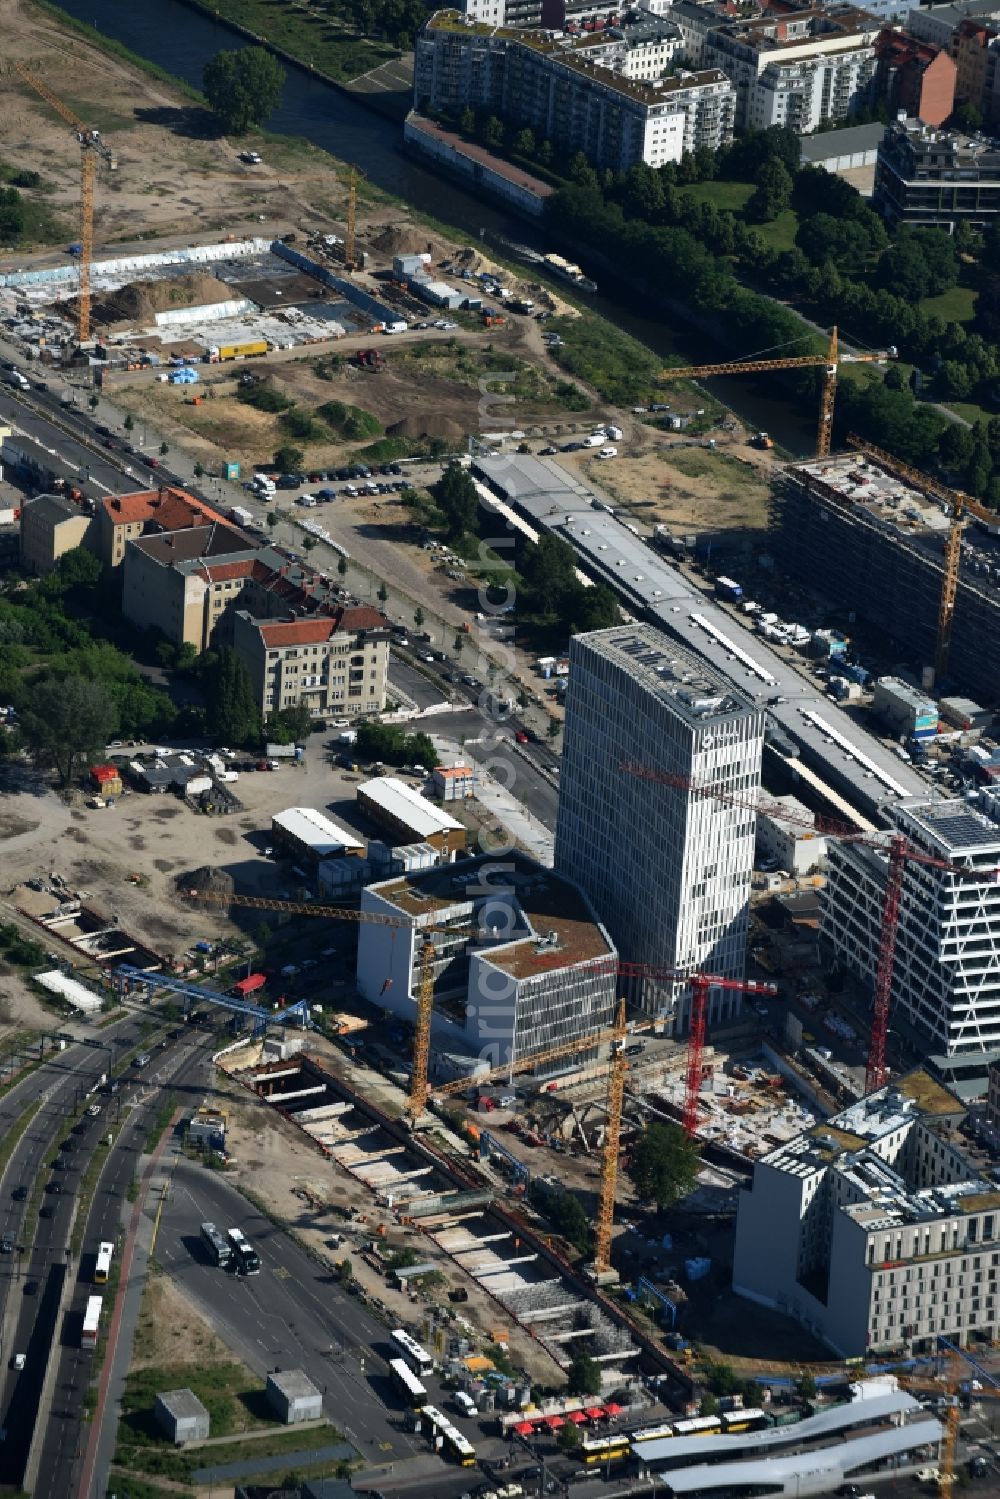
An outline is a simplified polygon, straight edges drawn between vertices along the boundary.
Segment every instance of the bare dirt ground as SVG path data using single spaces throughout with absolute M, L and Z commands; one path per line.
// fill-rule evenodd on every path
M 335 347 L 319 358 L 301 357 L 263 365 L 275 390 L 311 413 L 329 400 L 357 406 L 377 418 L 386 437 L 442 438 L 454 449 L 463 448 L 467 435 L 500 424 L 554 437 L 610 418 L 598 403 L 579 413 L 562 408 L 556 389 L 565 378 L 545 353 L 536 323 L 517 318 L 502 329 L 461 330 L 448 338 L 432 333 L 415 343 L 401 340 L 379 346 L 387 364 L 380 374 L 359 370 Z M 189 389 L 145 381 L 115 386 L 114 402 L 215 470 L 223 460 L 237 460 L 248 470 L 256 463 L 269 463 L 276 448 L 286 439 L 278 414 L 264 412 L 238 399 L 239 374 L 217 369 L 199 383 L 197 406 Z M 306 468 L 347 464 L 374 439 L 338 440 L 332 433 L 326 440 L 302 443 Z
M 130 1372 L 138 1372 L 149 1367 L 185 1364 L 208 1366 L 233 1363 L 234 1356 L 197 1311 L 193 1310 L 181 1292 L 166 1275 L 155 1272 L 147 1276 L 137 1326 Z M 253 1376 L 247 1371 L 248 1386 Z
M 220 230 L 233 233 L 252 232 L 261 219 L 281 221 L 308 205 L 309 172 L 303 173 L 302 196 L 279 176 L 277 160 L 262 168 L 245 168 L 236 160 L 236 149 L 224 139 L 201 133 L 209 126 L 205 112 L 121 60 L 100 52 L 41 12 L 16 0 L 0 0 L 0 34 L 4 39 L 5 61 L 23 63 L 88 124 L 101 129 L 118 155 L 117 171 L 100 170 L 95 203 L 95 239 L 98 250 L 155 233 L 176 236 L 179 221 L 188 226 L 184 240 Z M 23 160 L 40 172 L 49 190 L 48 203 L 71 224 L 75 223 L 79 198 L 79 151 L 65 123 L 23 80 L 6 70 L 0 85 L 4 122 L 4 154 L 8 160 Z
M 653 433 L 636 423 L 613 461 L 601 461 L 588 452 L 560 455 L 559 461 L 607 493 L 614 502 L 648 525 L 663 524 L 672 532 L 742 531 L 763 533 L 768 524 L 770 498 L 768 484 L 773 462 L 772 455 L 749 446 L 745 433 L 712 432 L 718 446 L 713 452 L 703 445 L 703 440 L 669 439 Z

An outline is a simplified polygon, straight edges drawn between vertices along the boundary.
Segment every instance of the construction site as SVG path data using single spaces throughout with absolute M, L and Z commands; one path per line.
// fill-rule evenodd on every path
M 345 1172 L 368 1191 L 375 1207 L 368 1220 L 382 1219 L 409 1231 L 407 1238 L 420 1244 L 420 1263 L 397 1272 L 399 1279 L 417 1289 L 422 1274 L 441 1273 L 453 1291 L 473 1282 L 455 1301 L 467 1301 L 476 1287 L 487 1298 L 477 1297 L 481 1314 L 492 1306 L 491 1326 L 506 1327 L 512 1319 L 531 1332 L 550 1362 L 550 1380 L 560 1381 L 581 1341 L 608 1371 L 608 1384 L 637 1382 L 644 1351 L 625 1325 L 607 1315 L 593 1298 L 582 1293 L 578 1277 L 567 1278 L 565 1262 L 553 1254 L 528 1220 L 505 1207 L 502 1177 L 473 1165 L 469 1148 L 454 1138 L 442 1140 L 436 1130 L 411 1137 L 393 1118 L 351 1091 L 320 1060 L 300 1055 L 254 1067 L 244 1053 L 236 1052 L 227 1063 L 241 1083 L 257 1092 L 311 1139 L 337 1172 Z M 382 1228 L 370 1253 L 378 1254 Z
M 828 457 L 779 469 L 774 477 L 773 547 L 784 571 L 822 594 L 832 605 L 851 609 L 890 638 L 918 678 L 937 662 L 941 612 L 956 524 L 962 523 L 946 676 L 959 688 L 992 703 L 1000 696 L 1000 538 L 997 517 L 963 496 L 958 507 L 956 494 L 927 477 L 907 470 L 896 461 L 887 466 L 869 451 Z

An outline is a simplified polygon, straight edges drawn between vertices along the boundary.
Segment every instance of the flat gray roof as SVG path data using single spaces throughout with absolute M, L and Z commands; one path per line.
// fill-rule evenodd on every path
M 715 1492 L 727 1493 L 733 1487 L 751 1493 L 756 1485 L 772 1496 L 788 1495 L 800 1499 L 813 1495 L 829 1494 L 843 1480 L 876 1462 L 923 1447 L 934 1447 L 940 1442 L 944 1429 L 941 1422 L 931 1418 L 863 1436 L 829 1447 L 798 1454 L 787 1454 L 754 1461 L 698 1465 L 662 1474 L 665 1487 L 674 1496 L 691 1495 L 698 1499 L 707 1499 Z
M 713 1434 L 698 1436 L 666 1438 L 632 1444 L 633 1454 L 650 1464 L 669 1458 L 697 1458 L 705 1454 L 717 1455 L 723 1452 L 765 1452 L 845 1431 L 862 1423 L 888 1419 L 895 1415 L 914 1412 L 920 1409 L 918 1400 L 904 1392 L 895 1392 L 837 1406 L 790 1425 L 742 1434 Z
M 159 1392 L 156 1398 L 175 1420 L 187 1419 L 208 1416 L 207 1409 L 191 1390 L 187 1388 L 164 1392 Z
M 888 799 L 912 798 L 934 799 L 927 782 L 854 721 L 760 638 L 743 627 L 691 583 L 635 531 L 607 511 L 608 500 L 551 460 L 508 453 L 473 460 L 473 470 L 502 500 L 523 513 L 530 523 L 570 541 L 591 573 L 611 586 L 631 609 L 663 628 L 761 705 L 768 704 L 768 717 L 800 748 L 806 760 L 868 816 Z
M 318 1397 L 322 1393 L 302 1370 L 294 1369 L 276 1371 L 268 1375 L 268 1383 L 281 1392 L 288 1401 L 304 1398 Z
M 885 134 L 885 125 L 880 123 L 847 127 L 802 138 L 801 143 L 801 159 L 804 164 L 815 164 L 836 156 L 877 149 Z
M 579 636 L 579 643 L 620 667 L 647 691 L 668 704 L 671 710 L 692 727 L 696 728 L 726 721 L 756 710 L 758 706 L 748 694 L 734 687 L 728 677 L 710 668 L 702 657 L 677 647 L 673 639 L 654 626 L 643 624 L 627 624 Z

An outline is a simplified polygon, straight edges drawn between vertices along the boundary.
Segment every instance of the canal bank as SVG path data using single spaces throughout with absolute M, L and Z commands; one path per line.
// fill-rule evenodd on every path
M 359 169 L 371 184 L 454 232 L 474 240 L 520 240 L 543 252 L 555 248 L 543 228 L 444 177 L 404 151 L 401 129 L 339 86 L 332 86 L 298 64 L 290 61 L 280 104 L 267 124 L 268 131 L 302 138 Z M 233 48 L 234 30 L 188 0 L 145 0 L 141 6 L 122 6 L 119 0 L 49 0 L 46 11 L 62 12 L 191 86 L 199 88 L 204 66 L 218 51 Z M 704 335 L 665 313 L 651 315 L 649 298 L 606 276 L 599 295 L 585 299 L 587 306 L 664 358 L 674 355 L 692 363 L 711 354 Z M 712 381 L 712 393 L 754 428 L 768 430 L 782 447 L 797 455 L 813 451 L 814 427 L 808 412 L 798 412 L 756 382 L 738 380 Z

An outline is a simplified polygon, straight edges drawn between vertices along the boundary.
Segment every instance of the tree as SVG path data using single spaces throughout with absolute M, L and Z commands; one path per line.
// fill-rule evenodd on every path
M 815 1379 L 811 1372 L 807 1371 L 802 1374 L 797 1382 L 797 1392 L 803 1400 L 811 1400 L 815 1397 L 817 1388 Z
M 270 741 L 281 744 L 293 744 L 305 740 L 312 731 L 314 725 L 309 709 L 303 702 L 271 714 L 267 721 L 267 736 Z
M 207 724 L 209 735 L 215 742 L 246 746 L 259 743 L 261 738 L 261 722 L 248 670 L 242 658 L 226 646 L 219 652 L 207 693 Z
M 459 122 L 460 131 L 465 135 L 473 135 L 476 131 L 477 121 L 475 111 L 470 107 L 466 107 L 463 111 L 460 117 Z
M 134 428 L 134 420 L 131 413 L 127 413 L 125 417 L 123 425 L 125 430 L 130 433 L 131 433 Z
M 975 319 L 977 328 L 986 337 L 994 341 L 1000 342 L 1000 273 L 983 274 L 975 305 Z M 1000 254 L 1000 238 L 998 238 L 997 253 Z
M 425 615 L 423 610 L 419 605 L 414 611 L 414 624 L 418 630 L 422 629 L 425 622 Z
M 243 135 L 253 126 L 259 126 L 273 113 L 279 102 L 285 79 L 285 70 L 274 56 L 264 48 L 254 46 L 235 51 L 220 51 L 206 66 L 203 73 L 203 92 L 224 133 Z
M 455 636 L 453 643 L 453 649 L 455 653 L 460 655 L 464 647 L 464 636 L 460 633 Z
M 88 406 L 91 411 L 96 411 L 99 404 L 99 397 L 96 393 L 92 393 L 88 398 Z
M 600 1365 L 591 1357 L 583 1352 L 574 1357 L 568 1371 L 567 1391 L 571 1395 L 581 1395 L 598 1396 L 601 1392 L 602 1385 Z
M 347 576 L 349 564 L 346 557 L 340 555 L 337 565 L 337 569 L 338 575 L 342 578 Z
M 985 495 L 991 477 L 993 464 L 989 447 L 984 441 L 977 441 L 975 445 L 965 472 L 964 487 L 972 496 L 979 498 Z
M 377 596 L 379 600 L 383 605 L 388 601 L 389 595 L 389 591 L 385 582 L 382 582 L 377 592 Z
M 534 132 L 529 128 L 524 128 L 518 132 L 514 139 L 513 150 L 515 154 L 529 158 L 533 157 L 536 149 L 536 143 Z
M 445 518 L 447 539 L 456 541 L 474 530 L 478 509 L 478 496 L 470 472 L 453 462 L 445 470 L 441 477 L 431 488 L 432 497 Z
M 272 510 L 266 513 L 266 523 L 270 531 L 273 531 L 279 523 L 280 517 L 277 512 Z
M 303 547 L 307 554 L 313 550 L 317 544 L 317 537 L 307 532 L 303 538 Z
M 290 444 L 283 444 L 274 452 L 273 459 L 275 467 L 284 473 L 301 471 L 304 459 L 304 453 L 302 449 Z
M 690 1191 L 695 1181 L 699 1160 L 697 1145 L 675 1124 L 655 1122 L 645 1127 L 633 1151 L 629 1172 L 641 1199 L 646 1202 L 655 1202 L 660 1209 L 671 1206 Z
M 505 132 L 502 120 L 491 114 L 486 120 L 483 127 L 483 140 L 488 147 L 498 148 L 504 144 Z
M 61 678 L 47 677 L 34 685 L 20 717 L 23 738 L 37 763 L 55 769 L 63 786 L 68 785 L 82 764 L 100 756 L 118 725 L 118 717 L 113 700 L 102 682 L 74 675 Z
M 771 222 L 790 205 L 793 183 L 789 171 L 778 157 L 772 157 L 763 164 L 755 176 L 756 188 L 746 206 L 745 217 L 749 223 Z
M 555 719 L 551 719 L 548 724 L 547 733 L 549 739 L 553 740 L 557 738 L 560 732 L 561 728 L 559 721 Z
M 563 1452 L 572 1452 L 579 1446 L 581 1439 L 577 1426 L 572 1422 L 567 1422 L 559 1432 L 558 1445 Z
M 166 456 L 169 450 L 169 447 L 166 441 L 161 441 L 159 448 L 159 452 L 161 456 Z
M 195 462 L 193 469 L 193 474 L 195 478 L 200 479 L 204 476 L 204 467 L 199 460 Z

